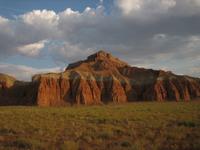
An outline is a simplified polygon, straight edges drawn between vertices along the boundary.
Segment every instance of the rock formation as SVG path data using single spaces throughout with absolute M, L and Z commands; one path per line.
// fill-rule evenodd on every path
M 37 91 L 37 85 L 35 85 L 35 83 L 30 82 L 26 82 L 18 81 L 14 78 L 8 75 L 2 74 L 0 74 L 0 106 L 4 105 L 35 105 L 36 103 L 36 96 L 35 98 Z
M 11 77 L 9 81 L 2 80 L 0 75 L 0 103 L 2 104 L 11 99 L 18 99 L 10 102 L 12 103 L 29 104 L 33 104 L 41 106 L 63 106 L 71 104 L 87 104 L 85 105 L 99 104 L 112 102 L 117 103 L 121 103 L 135 101 L 145 101 L 149 100 L 164 101 L 166 100 L 187 101 L 200 97 L 200 79 L 187 76 L 176 75 L 171 72 L 167 72 L 160 70 L 156 70 L 133 67 L 122 61 L 103 51 L 100 51 L 90 56 L 85 60 L 70 64 L 68 66 L 64 72 L 60 73 L 55 73 L 41 74 L 33 76 L 32 82 L 28 83 L 20 82 Z

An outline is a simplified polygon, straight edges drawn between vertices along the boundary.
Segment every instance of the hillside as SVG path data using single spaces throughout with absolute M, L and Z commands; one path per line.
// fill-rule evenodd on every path
M 35 75 L 30 83 L 23 84 L 26 90 L 22 96 L 22 99 L 29 98 L 29 104 L 35 104 L 41 106 L 63 106 L 71 104 L 84 104 L 88 105 L 114 102 L 115 103 L 121 103 L 135 101 L 154 101 L 152 100 L 161 101 L 183 101 L 181 100 L 187 101 L 198 98 L 200 97 L 200 79 L 187 76 L 176 75 L 171 72 L 167 72 L 160 70 L 156 70 L 133 67 L 104 51 L 100 51 L 92 55 L 88 56 L 86 60 L 79 61 L 68 65 L 65 71 L 60 73 L 52 73 Z

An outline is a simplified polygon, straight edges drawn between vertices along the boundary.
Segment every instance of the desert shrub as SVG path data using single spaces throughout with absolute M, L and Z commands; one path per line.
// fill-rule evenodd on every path
M 121 144 L 122 147 L 131 147 L 131 143 L 128 141 L 123 141 Z
M 176 124 L 179 126 L 190 127 L 195 127 L 196 125 L 194 122 L 190 121 L 180 121 Z

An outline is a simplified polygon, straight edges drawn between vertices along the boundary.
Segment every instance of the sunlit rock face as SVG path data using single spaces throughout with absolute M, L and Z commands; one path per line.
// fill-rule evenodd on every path
M 122 61 L 114 57 L 110 54 L 103 51 L 100 51 L 90 56 L 85 60 L 73 63 L 68 66 L 64 72 L 57 74 L 48 74 L 36 75 L 33 80 L 38 83 L 37 104 L 43 106 L 52 106 L 74 104 L 87 104 L 85 105 L 99 104 L 112 102 L 117 103 L 121 103 L 135 101 L 146 101 L 150 100 L 163 101 L 167 100 L 176 101 L 188 101 L 200 97 L 200 79 L 186 76 L 179 76 L 174 74 L 170 72 L 166 72 L 161 70 L 156 70 L 133 67 Z
M 0 76 L 0 92 L 1 98 L 0 103 L 5 105 L 6 103 L 11 104 L 20 104 L 46 106 L 63 106 L 75 104 L 93 105 L 96 104 L 104 104 L 112 102 L 117 103 L 122 103 L 136 101 L 187 101 L 198 98 L 200 97 L 200 79 L 186 76 L 182 76 L 176 75 L 171 72 L 167 72 L 160 70 L 156 70 L 133 67 L 113 56 L 109 53 L 102 51 L 100 51 L 90 56 L 85 60 L 69 64 L 65 71 L 61 73 L 52 73 L 35 75 L 30 83 L 20 82 L 11 77 L 7 80 Z

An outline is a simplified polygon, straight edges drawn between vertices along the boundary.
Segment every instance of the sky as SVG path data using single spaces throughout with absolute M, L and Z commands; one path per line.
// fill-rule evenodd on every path
M 169 70 L 177 74 L 183 74 L 198 77 L 200 77 L 200 0 L 42 0 L 38 1 L 32 0 L 0 0 L 0 72 L 14 76 L 20 80 L 30 80 L 34 74 L 49 72 L 58 72 L 63 71 L 68 64 L 85 58 L 99 50 L 105 50 L 134 66 L 157 69 Z

